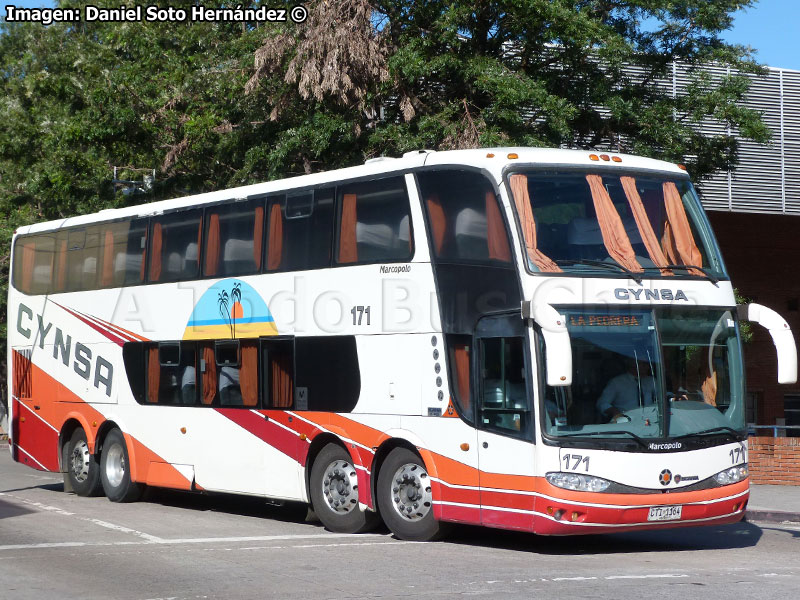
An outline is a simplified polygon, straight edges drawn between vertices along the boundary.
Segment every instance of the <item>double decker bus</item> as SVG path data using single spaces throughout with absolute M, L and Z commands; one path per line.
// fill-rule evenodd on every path
M 327 529 L 339 532 L 366 532 L 381 520 L 402 539 L 427 540 L 443 535 L 449 523 L 466 523 L 546 534 L 580 534 L 733 522 L 742 518 L 748 499 L 744 372 L 739 322 L 745 319 L 768 327 L 777 348 L 779 382 L 795 382 L 797 361 L 793 335 L 781 316 L 758 304 L 738 306 L 718 247 L 685 169 L 665 162 L 626 155 L 549 149 L 500 148 L 444 152 L 420 151 L 359 166 L 22 227 L 14 236 L 8 307 L 10 446 L 14 459 L 39 469 L 63 473 L 65 490 L 120 502 L 137 500 L 145 486 L 238 494 L 309 503 Z

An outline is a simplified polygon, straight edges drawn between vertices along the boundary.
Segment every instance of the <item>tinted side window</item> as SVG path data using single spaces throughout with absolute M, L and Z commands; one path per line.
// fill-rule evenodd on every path
M 102 226 L 101 237 L 102 247 L 102 265 L 100 277 L 100 287 L 117 287 L 142 283 L 145 275 L 144 271 L 147 231 L 147 219 L 134 219 L 136 220 L 111 223 Z
M 194 343 L 188 342 L 162 342 L 147 346 L 147 402 L 172 405 L 195 405 L 197 398 L 196 371 L 196 347 Z
M 267 204 L 268 230 L 267 235 L 267 270 L 272 271 L 317 269 L 330 266 L 334 195 L 333 188 L 268 197 Z
M 177 212 L 152 219 L 150 235 L 150 264 L 148 281 L 153 282 L 175 281 L 196 278 L 199 274 L 199 254 L 202 211 L 197 210 Z
M 296 398 L 295 409 L 337 412 L 351 412 L 355 407 L 360 394 L 360 373 L 355 336 L 295 337 Z
M 208 276 L 230 276 L 256 273 L 260 270 L 263 252 L 264 218 L 264 200 L 231 203 L 211 208 L 206 211 L 204 274 Z
M 530 418 L 530 407 L 527 396 L 526 374 L 523 345 L 523 338 L 515 337 L 487 338 L 481 340 L 481 353 L 482 395 L 479 408 L 481 427 L 492 429 L 514 434 L 524 434 L 528 429 Z
M 471 262 L 490 262 L 510 263 L 511 257 L 509 241 L 501 209 L 491 184 L 486 178 L 478 173 L 468 171 L 449 170 L 443 171 L 419 173 L 418 178 L 424 206 L 428 216 L 434 253 L 437 258 L 446 261 Z
M 341 264 L 409 260 L 412 254 L 410 210 L 404 177 L 394 177 L 374 181 L 349 185 L 339 190 L 337 262 Z
M 101 230 L 99 226 L 88 227 L 65 230 L 59 233 L 57 244 L 58 248 L 58 259 L 55 272 L 54 290 L 59 291 L 74 291 L 96 289 L 99 284 L 98 274 L 102 257 Z
M 19 238 L 15 243 L 13 275 L 13 282 L 16 289 L 28 294 L 44 294 L 52 290 L 52 275 L 54 263 L 55 242 L 54 237 L 51 233 L 50 235 L 38 235 Z

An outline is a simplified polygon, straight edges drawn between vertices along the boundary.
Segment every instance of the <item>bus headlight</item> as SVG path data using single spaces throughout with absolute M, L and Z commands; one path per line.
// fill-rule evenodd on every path
M 748 475 L 748 469 L 747 464 L 743 464 L 722 471 L 713 476 L 718 485 L 727 485 L 735 483 L 745 479 Z
M 555 472 L 546 473 L 546 478 L 549 483 L 560 488 L 578 491 L 603 492 L 610 486 L 611 482 L 607 480 L 593 476 L 573 473 Z

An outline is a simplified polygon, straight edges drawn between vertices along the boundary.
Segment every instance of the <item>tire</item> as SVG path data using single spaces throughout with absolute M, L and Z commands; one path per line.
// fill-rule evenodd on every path
M 350 456 L 345 449 L 336 444 L 329 444 L 323 448 L 314 461 L 309 480 L 311 498 L 314 512 L 328 530 L 340 533 L 362 533 L 375 528 L 379 522 L 379 516 L 371 511 L 361 511 L 358 501 L 358 486 L 355 469 Z
M 449 525 L 438 521 L 434 518 L 430 479 L 421 458 L 415 453 L 405 448 L 396 448 L 390 452 L 380 469 L 377 486 L 377 501 L 381 516 L 387 527 L 400 539 L 415 541 L 430 541 L 443 538 L 449 530 Z
M 103 444 L 100 466 L 100 475 L 103 489 L 108 499 L 114 502 L 132 502 L 139 499 L 144 489 L 144 485 L 130 481 L 129 458 L 124 437 L 119 429 L 113 429 L 106 437 Z
M 73 433 L 66 445 L 64 452 L 64 469 L 65 489 L 70 489 L 80 496 L 86 497 L 99 495 L 102 491 L 100 479 L 100 467 L 96 454 L 90 454 L 86 434 L 82 428 L 78 427 Z

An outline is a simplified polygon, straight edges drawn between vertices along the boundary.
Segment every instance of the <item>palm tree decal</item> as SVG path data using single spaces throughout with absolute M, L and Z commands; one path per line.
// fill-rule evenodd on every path
M 235 332 L 236 324 L 237 308 L 241 311 L 241 282 L 233 283 L 233 287 L 230 296 L 232 303 L 233 310 L 231 312 L 231 322 L 232 338 L 236 337 Z
M 229 297 L 227 291 L 221 290 L 218 295 L 218 308 L 220 313 L 223 318 L 227 323 L 230 329 L 232 328 L 230 311 L 229 306 Z

